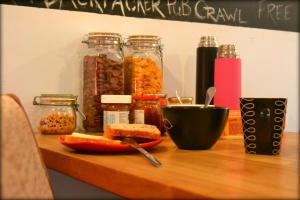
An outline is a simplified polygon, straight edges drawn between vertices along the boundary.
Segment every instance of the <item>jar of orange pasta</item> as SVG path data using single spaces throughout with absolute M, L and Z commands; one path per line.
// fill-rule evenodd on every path
M 125 66 L 124 72 L 125 80 L 124 84 L 125 94 L 132 95 L 158 94 L 162 93 L 162 66 L 162 47 L 160 38 L 158 36 L 148 35 L 133 35 L 128 37 L 124 48 L 125 58 L 124 64 Z

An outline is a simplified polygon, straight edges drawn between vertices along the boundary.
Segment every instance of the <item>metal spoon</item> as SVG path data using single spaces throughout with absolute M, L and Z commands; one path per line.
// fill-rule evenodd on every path
M 181 100 L 181 99 L 178 94 L 177 90 L 175 90 L 176 96 L 180 104 L 184 104 L 183 103 Z
M 152 155 L 144 149 L 139 146 L 135 140 L 136 139 L 130 138 L 125 138 L 124 137 L 123 142 L 127 144 L 133 148 L 137 150 L 145 156 L 150 162 L 150 163 L 156 167 L 162 166 L 161 165 L 161 164 L 159 160 L 158 160 Z
M 216 88 L 214 87 L 210 87 L 207 89 L 205 101 L 205 107 L 204 105 L 205 108 L 208 107 L 208 106 L 213 98 L 216 91 Z

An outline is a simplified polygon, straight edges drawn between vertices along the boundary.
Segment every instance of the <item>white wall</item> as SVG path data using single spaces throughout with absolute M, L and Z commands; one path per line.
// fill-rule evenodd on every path
M 118 32 L 125 35 L 136 34 L 155 34 L 162 37 L 164 46 L 164 90 L 169 96 L 173 96 L 176 88 L 182 96 L 194 96 L 195 90 L 195 57 L 197 45 L 200 37 L 204 35 L 212 35 L 216 36 L 220 44 L 235 43 L 240 51 L 242 62 L 242 96 L 265 97 L 288 97 L 287 123 L 286 131 L 299 131 L 299 93 L 299 87 L 298 83 L 299 75 L 299 48 L 299 33 L 227 26 L 196 23 L 169 21 L 135 18 L 56 10 L 1 5 L 1 42 L 2 93 L 11 92 L 17 94 L 22 100 L 29 115 L 34 117 L 32 102 L 33 96 L 43 93 L 66 93 L 81 94 L 82 79 L 80 62 L 81 52 L 84 46 L 81 41 L 85 33 L 93 31 Z

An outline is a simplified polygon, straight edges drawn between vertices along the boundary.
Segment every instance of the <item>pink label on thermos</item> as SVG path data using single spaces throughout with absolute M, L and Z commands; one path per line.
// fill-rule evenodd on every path
M 216 93 L 214 97 L 214 105 L 216 106 L 220 106 L 227 107 L 231 109 L 239 109 L 239 102 L 241 95 L 241 59 L 239 58 L 216 58 L 215 61 L 214 84 L 216 88 Z

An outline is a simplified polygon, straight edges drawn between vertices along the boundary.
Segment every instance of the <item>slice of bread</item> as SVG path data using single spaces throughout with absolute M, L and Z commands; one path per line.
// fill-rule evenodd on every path
M 108 125 L 104 134 L 105 137 L 113 139 L 117 137 L 130 137 L 139 138 L 152 139 L 154 140 L 160 138 L 161 133 L 160 132 L 160 131 L 156 126 L 144 124 L 112 124 Z
M 122 142 L 119 140 L 113 140 L 109 138 L 103 136 L 99 136 L 86 134 L 74 132 L 72 135 L 65 135 L 64 140 L 64 141 L 68 143 L 85 142 L 105 143 L 110 144 L 119 144 Z

